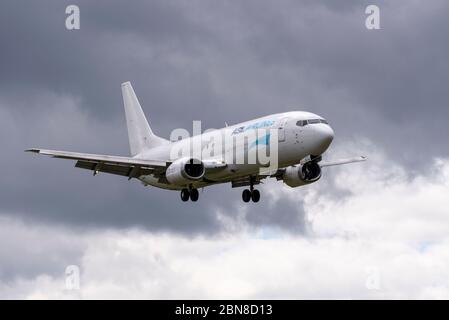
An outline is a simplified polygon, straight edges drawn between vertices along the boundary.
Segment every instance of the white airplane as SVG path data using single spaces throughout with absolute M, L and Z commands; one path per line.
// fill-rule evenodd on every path
M 76 160 L 75 167 L 92 170 L 94 175 L 101 172 L 119 175 L 140 180 L 145 186 L 149 185 L 165 189 L 180 190 L 182 201 L 197 201 L 199 197 L 198 189 L 211 185 L 231 182 L 233 188 L 248 186 L 242 193 L 242 201 L 247 202 L 259 202 L 260 192 L 253 187 L 269 176 L 281 180 L 290 187 L 297 187 L 315 182 L 320 179 L 323 167 L 365 161 L 366 157 L 362 156 L 334 161 L 323 161 L 321 156 L 328 148 L 334 137 L 334 132 L 325 119 L 313 113 L 297 111 L 275 114 L 220 129 L 181 140 L 172 142 L 153 134 L 130 82 L 126 82 L 121 85 L 126 117 L 131 157 L 80 153 L 32 148 L 26 151 L 64 159 Z M 277 165 L 274 171 L 262 171 L 268 165 L 258 163 L 237 163 L 231 160 L 240 153 L 249 156 L 251 145 L 255 149 L 268 147 L 269 134 L 252 142 L 248 140 L 248 133 L 257 130 L 275 131 L 277 147 Z M 228 138 L 244 148 L 237 152 L 235 147 L 221 148 L 219 153 L 199 157 L 173 155 L 173 149 L 179 150 L 198 142 L 203 149 L 217 133 L 223 137 Z

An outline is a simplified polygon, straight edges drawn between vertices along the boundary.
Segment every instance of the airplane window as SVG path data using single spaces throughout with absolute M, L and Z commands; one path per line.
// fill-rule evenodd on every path
M 296 125 L 299 126 L 306 126 L 308 124 L 316 124 L 321 123 L 328 124 L 328 122 L 326 120 L 322 119 L 310 119 L 308 120 L 301 120 L 297 121 Z

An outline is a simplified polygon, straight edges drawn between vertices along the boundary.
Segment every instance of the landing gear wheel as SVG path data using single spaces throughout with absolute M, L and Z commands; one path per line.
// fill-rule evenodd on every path
M 180 194 L 181 196 L 182 201 L 186 202 L 187 201 L 188 201 L 190 194 L 189 190 L 187 189 L 182 189 Z
M 197 201 L 199 197 L 199 193 L 197 189 L 191 189 L 190 192 L 190 197 L 191 201 L 195 202 Z
M 245 189 L 244 191 L 243 189 L 242 196 L 242 200 L 245 202 L 249 202 L 251 198 L 251 191 L 247 189 Z
M 251 198 L 253 202 L 257 203 L 260 199 L 260 194 L 259 190 L 253 190 L 251 194 Z

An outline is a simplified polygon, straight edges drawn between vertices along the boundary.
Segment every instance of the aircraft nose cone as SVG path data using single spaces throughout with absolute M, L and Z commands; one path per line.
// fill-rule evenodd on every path
M 316 127 L 316 143 L 315 147 L 313 151 L 315 156 L 316 155 L 320 155 L 325 152 L 330 145 L 333 140 L 334 136 L 334 132 L 332 128 L 328 125 L 323 124 Z
M 322 127 L 324 128 L 320 128 L 320 134 L 322 142 L 322 144 L 326 146 L 326 150 L 327 149 L 333 140 L 334 136 L 334 132 L 332 128 L 328 125 L 326 125 Z

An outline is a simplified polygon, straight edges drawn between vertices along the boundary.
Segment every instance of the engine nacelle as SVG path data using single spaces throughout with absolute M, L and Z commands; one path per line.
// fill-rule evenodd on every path
M 205 170 L 204 164 L 199 160 L 191 158 L 182 158 L 175 161 L 167 168 L 166 173 L 166 177 L 169 183 L 174 185 L 185 186 L 193 182 L 200 180 L 204 176 Z
M 294 166 L 287 167 L 284 173 L 282 178 L 285 184 L 291 187 L 296 187 L 304 185 L 309 184 L 318 180 L 321 178 L 321 168 L 317 162 L 311 161 L 302 165 Z

